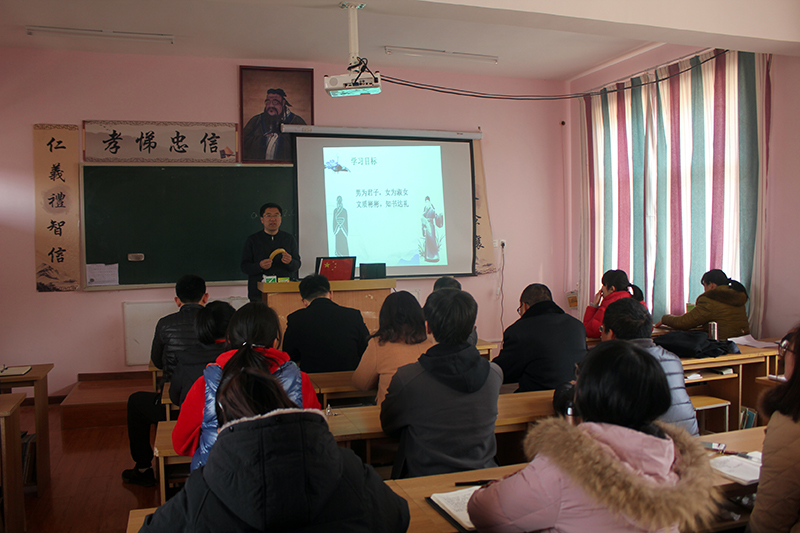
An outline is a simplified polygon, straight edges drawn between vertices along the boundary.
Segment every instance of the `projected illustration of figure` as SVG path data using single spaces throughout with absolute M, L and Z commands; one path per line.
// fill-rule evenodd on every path
M 423 259 L 427 262 L 439 262 L 439 243 L 437 239 L 436 227 L 441 228 L 443 225 L 443 214 L 437 214 L 435 207 L 431 204 L 430 197 L 425 196 L 425 203 L 422 218 L 422 231 L 424 242 L 424 248 Z
M 332 225 L 335 238 L 335 255 L 341 257 L 349 256 L 348 237 L 348 224 L 347 211 L 343 206 L 342 196 L 337 196 L 337 206 L 334 211 Z

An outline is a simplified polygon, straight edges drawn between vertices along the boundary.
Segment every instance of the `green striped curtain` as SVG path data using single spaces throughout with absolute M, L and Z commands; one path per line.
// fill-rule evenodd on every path
M 769 55 L 715 50 L 659 68 L 585 96 L 581 107 L 584 137 L 584 209 L 581 271 L 582 301 L 585 305 L 600 285 L 601 274 L 610 269 L 623 269 L 642 290 L 656 321 L 665 313 L 684 314 L 686 302 L 693 302 L 702 291 L 700 280 L 704 272 L 719 267 L 730 277 L 742 281 L 751 297 L 751 328 L 757 335 L 761 321 L 763 285 L 761 278 L 762 241 L 759 233 L 762 228 L 769 112 Z

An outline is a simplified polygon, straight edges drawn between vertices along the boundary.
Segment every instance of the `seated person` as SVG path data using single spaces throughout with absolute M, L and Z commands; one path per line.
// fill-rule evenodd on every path
M 216 417 L 221 425 L 218 440 L 209 455 L 207 464 L 193 472 L 180 492 L 145 519 L 141 532 L 210 531 L 240 532 L 267 531 L 355 531 L 389 533 L 406 532 L 410 521 L 408 503 L 388 487 L 370 466 L 365 465 L 351 450 L 339 447 L 330 432 L 322 411 L 298 409 L 275 378 L 268 373 L 253 367 L 243 367 L 232 362 L 224 368 L 215 404 Z
M 353 376 L 353 384 L 360 389 L 367 391 L 378 387 L 377 405 L 381 405 L 389 385 L 398 367 L 414 362 L 434 344 L 427 336 L 423 312 L 416 298 L 408 291 L 398 291 L 387 296 L 379 312 L 379 330 L 371 336 L 366 350 Z
M 779 532 L 800 532 L 800 448 L 800 372 L 795 372 L 800 328 L 800 324 L 783 338 L 779 346 L 779 356 L 784 360 L 784 375 L 787 380 L 765 391 L 759 402 L 759 413 L 769 419 L 762 449 L 762 462 L 755 505 L 750 517 L 749 530 L 754 533 Z
M 134 468 L 123 470 L 122 477 L 124 482 L 144 486 L 155 486 L 155 477 L 152 468 L 153 450 L 151 444 L 151 426 L 166 419 L 166 411 L 161 402 L 161 397 L 164 383 L 170 381 L 177 366 L 179 357 L 188 351 L 201 354 L 210 348 L 200 343 L 195 322 L 197 315 L 208 300 L 205 281 L 201 277 L 194 275 L 184 275 L 177 282 L 175 288 L 176 294 L 175 301 L 179 311 L 161 318 L 157 323 L 151 349 L 151 360 L 156 368 L 162 369 L 162 378 L 157 392 L 135 392 L 129 396 L 127 404 L 127 424 L 131 455 L 136 464 Z
M 462 287 L 459 281 L 450 276 L 442 276 L 434 282 L 433 290 L 436 291 L 445 288 L 452 288 L 462 290 Z M 467 341 L 473 345 L 477 345 L 478 338 L 477 329 L 474 327 Z
M 304 278 L 298 285 L 304 308 L 289 314 L 282 349 L 307 373 L 347 371 L 355 370 L 367 346 L 369 333 L 359 310 L 340 306 L 333 302 L 330 297 L 330 285 L 325 275 L 313 274 Z
M 499 391 L 502 383 L 502 371 L 498 366 L 483 359 L 476 348 L 466 341 L 474 326 L 478 305 L 469 293 L 455 289 L 441 289 L 430 294 L 423 309 L 427 331 L 438 343 L 422 354 L 417 362 L 399 368 L 392 379 L 381 407 L 381 426 L 388 436 L 401 439 L 391 477 L 412 477 L 493 467 L 496 448 L 495 429 Z
M 661 367 L 649 353 L 625 341 L 607 341 L 593 348 L 582 362 L 576 388 L 575 406 L 583 422 L 575 427 L 562 418 L 543 419 L 530 430 L 525 440 L 525 451 L 531 462 L 517 473 L 481 488 L 472 495 L 468 505 L 469 516 L 479 531 L 506 532 L 534 531 L 585 532 L 693 531 L 716 515 L 715 478 L 702 444 L 680 428 L 655 422 L 670 406 L 669 385 Z
M 581 321 L 566 313 L 552 301 L 551 291 L 544 284 L 531 284 L 525 288 L 520 297 L 519 319 L 505 330 L 502 349 L 497 357 L 492 361 L 503 369 L 504 383 L 519 383 L 518 392 L 550 390 L 573 379 L 576 365 L 584 358 L 587 350 L 585 330 Z
M 307 375 L 290 360 L 287 354 L 276 349 L 280 342 L 279 322 L 276 312 L 261 302 L 250 302 L 235 312 L 229 324 L 227 334 L 228 345 L 238 348 L 222 353 L 214 363 L 208 365 L 201 376 L 192 386 L 186 396 L 172 435 L 173 448 L 179 455 L 192 456 L 192 471 L 205 463 L 209 451 L 216 440 L 218 424 L 213 406 L 222 371 L 229 361 L 235 361 L 236 365 L 258 368 L 275 376 L 284 388 L 290 399 L 298 406 L 306 408 L 320 408 L 315 390 Z
M 645 307 L 630 299 L 621 299 L 609 305 L 605 313 L 601 335 L 603 341 L 617 339 L 626 340 L 646 351 L 658 361 L 665 373 L 670 387 L 671 405 L 668 411 L 658 418 L 662 421 L 680 426 L 694 436 L 700 435 L 694 407 L 686 390 L 683 366 L 678 356 L 655 344 L 652 339 L 653 322 L 652 317 Z
M 206 365 L 214 362 L 220 354 L 228 349 L 225 341 L 227 328 L 235 310 L 229 303 L 220 300 L 209 303 L 196 314 L 196 327 L 199 341 L 203 344 L 203 350 L 186 350 L 179 355 L 172 378 L 169 391 L 170 399 L 174 405 L 180 406 L 183 402 L 187 393 L 196 380 L 201 376 Z
M 599 328 L 602 324 L 605 310 L 610 304 L 622 298 L 632 297 L 637 301 L 643 303 L 644 298 L 641 289 L 637 286 L 630 283 L 627 274 L 621 270 L 609 270 L 603 274 L 601 281 L 602 286 L 596 294 L 593 303 L 588 306 L 585 312 L 583 321 L 586 331 L 586 336 L 590 338 L 600 338 L 600 332 Z
M 683 315 L 678 316 L 667 314 L 662 316 L 661 320 L 656 326 L 664 325 L 679 330 L 687 330 L 702 326 L 707 329 L 707 323 L 712 322 L 717 322 L 717 338 L 721 340 L 749 334 L 750 330 L 747 312 L 745 307 L 748 297 L 745 287 L 737 281 L 730 279 L 722 270 L 714 269 L 705 273 L 701 279 L 705 292 L 699 295 L 696 300 L 695 307 Z

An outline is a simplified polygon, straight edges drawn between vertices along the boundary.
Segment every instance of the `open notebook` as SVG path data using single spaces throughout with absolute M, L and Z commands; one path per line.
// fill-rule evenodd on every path
M 481 487 L 478 484 L 467 488 L 450 492 L 433 494 L 425 500 L 461 531 L 475 531 L 475 527 L 470 520 L 467 510 L 467 505 L 470 498 L 473 493 Z
M 760 459 L 760 453 L 752 452 L 747 457 L 743 457 L 736 455 L 727 455 L 714 458 L 710 461 L 711 465 L 717 472 L 726 477 L 743 485 L 750 485 L 758 482 L 759 478 L 761 464 Z

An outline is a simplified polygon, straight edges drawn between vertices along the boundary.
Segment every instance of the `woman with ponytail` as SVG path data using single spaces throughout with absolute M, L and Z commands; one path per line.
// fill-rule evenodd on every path
M 683 315 L 663 315 L 661 320 L 655 327 L 663 325 L 679 330 L 687 330 L 699 327 L 706 329 L 709 322 L 716 322 L 718 326 L 717 335 L 718 340 L 726 340 L 730 338 L 750 334 L 748 315 L 745 307 L 748 297 L 745 287 L 737 281 L 730 279 L 721 269 L 714 269 L 707 272 L 702 276 L 701 281 L 705 292 L 699 295 L 696 300 L 695 307 Z
M 178 454 L 192 456 L 192 470 L 205 463 L 210 449 L 216 440 L 218 424 L 215 407 L 215 397 L 223 369 L 229 363 L 239 368 L 256 368 L 273 375 L 283 387 L 288 396 L 295 405 L 304 408 L 320 408 L 314 388 L 307 375 L 301 371 L 285 352 L 276 349 L 280 344 L 279 322 L 276 312 L 261 302 L 251 302 L 239 309 L 230 320 L 227 332 L 227 340 L 230 348 L 205 368 L 203 375 L 194 384 L 186 396 L 172 435 L 173 447 Z
M 600 330 L 606 308 L 612 303 L 622 298 L 631 297 L 638 301 L 643 303 L 644 297 L 640 288 L 630 283 L 627 274 L 622 270 L 608 270 L 601 279 L 602 286 L 596 294 L 593 303 L 588 306 L 585 312 L 583 321 L 588 338 L 600 338 L 601 334 Z
M 216 444 L 210 451 L 206 464 L 193 471 L 182 490 L 144 520 L 143 533 L 203 532 L 222 531 L 230 533 L 268 531 L 294 532 L 331 531 L 374 533 L 401 533 L 408 529 L 410 518 L 407 502 L 384 483 L 372 467 L 364 464 L 351 450 L 339 447 L 329 429 L 324 413 L 315 409 L 298 409 L 273 374 L 254 367 L 240 367 L 232 358 L 223 370 L 213 409 L 221 426 Z

